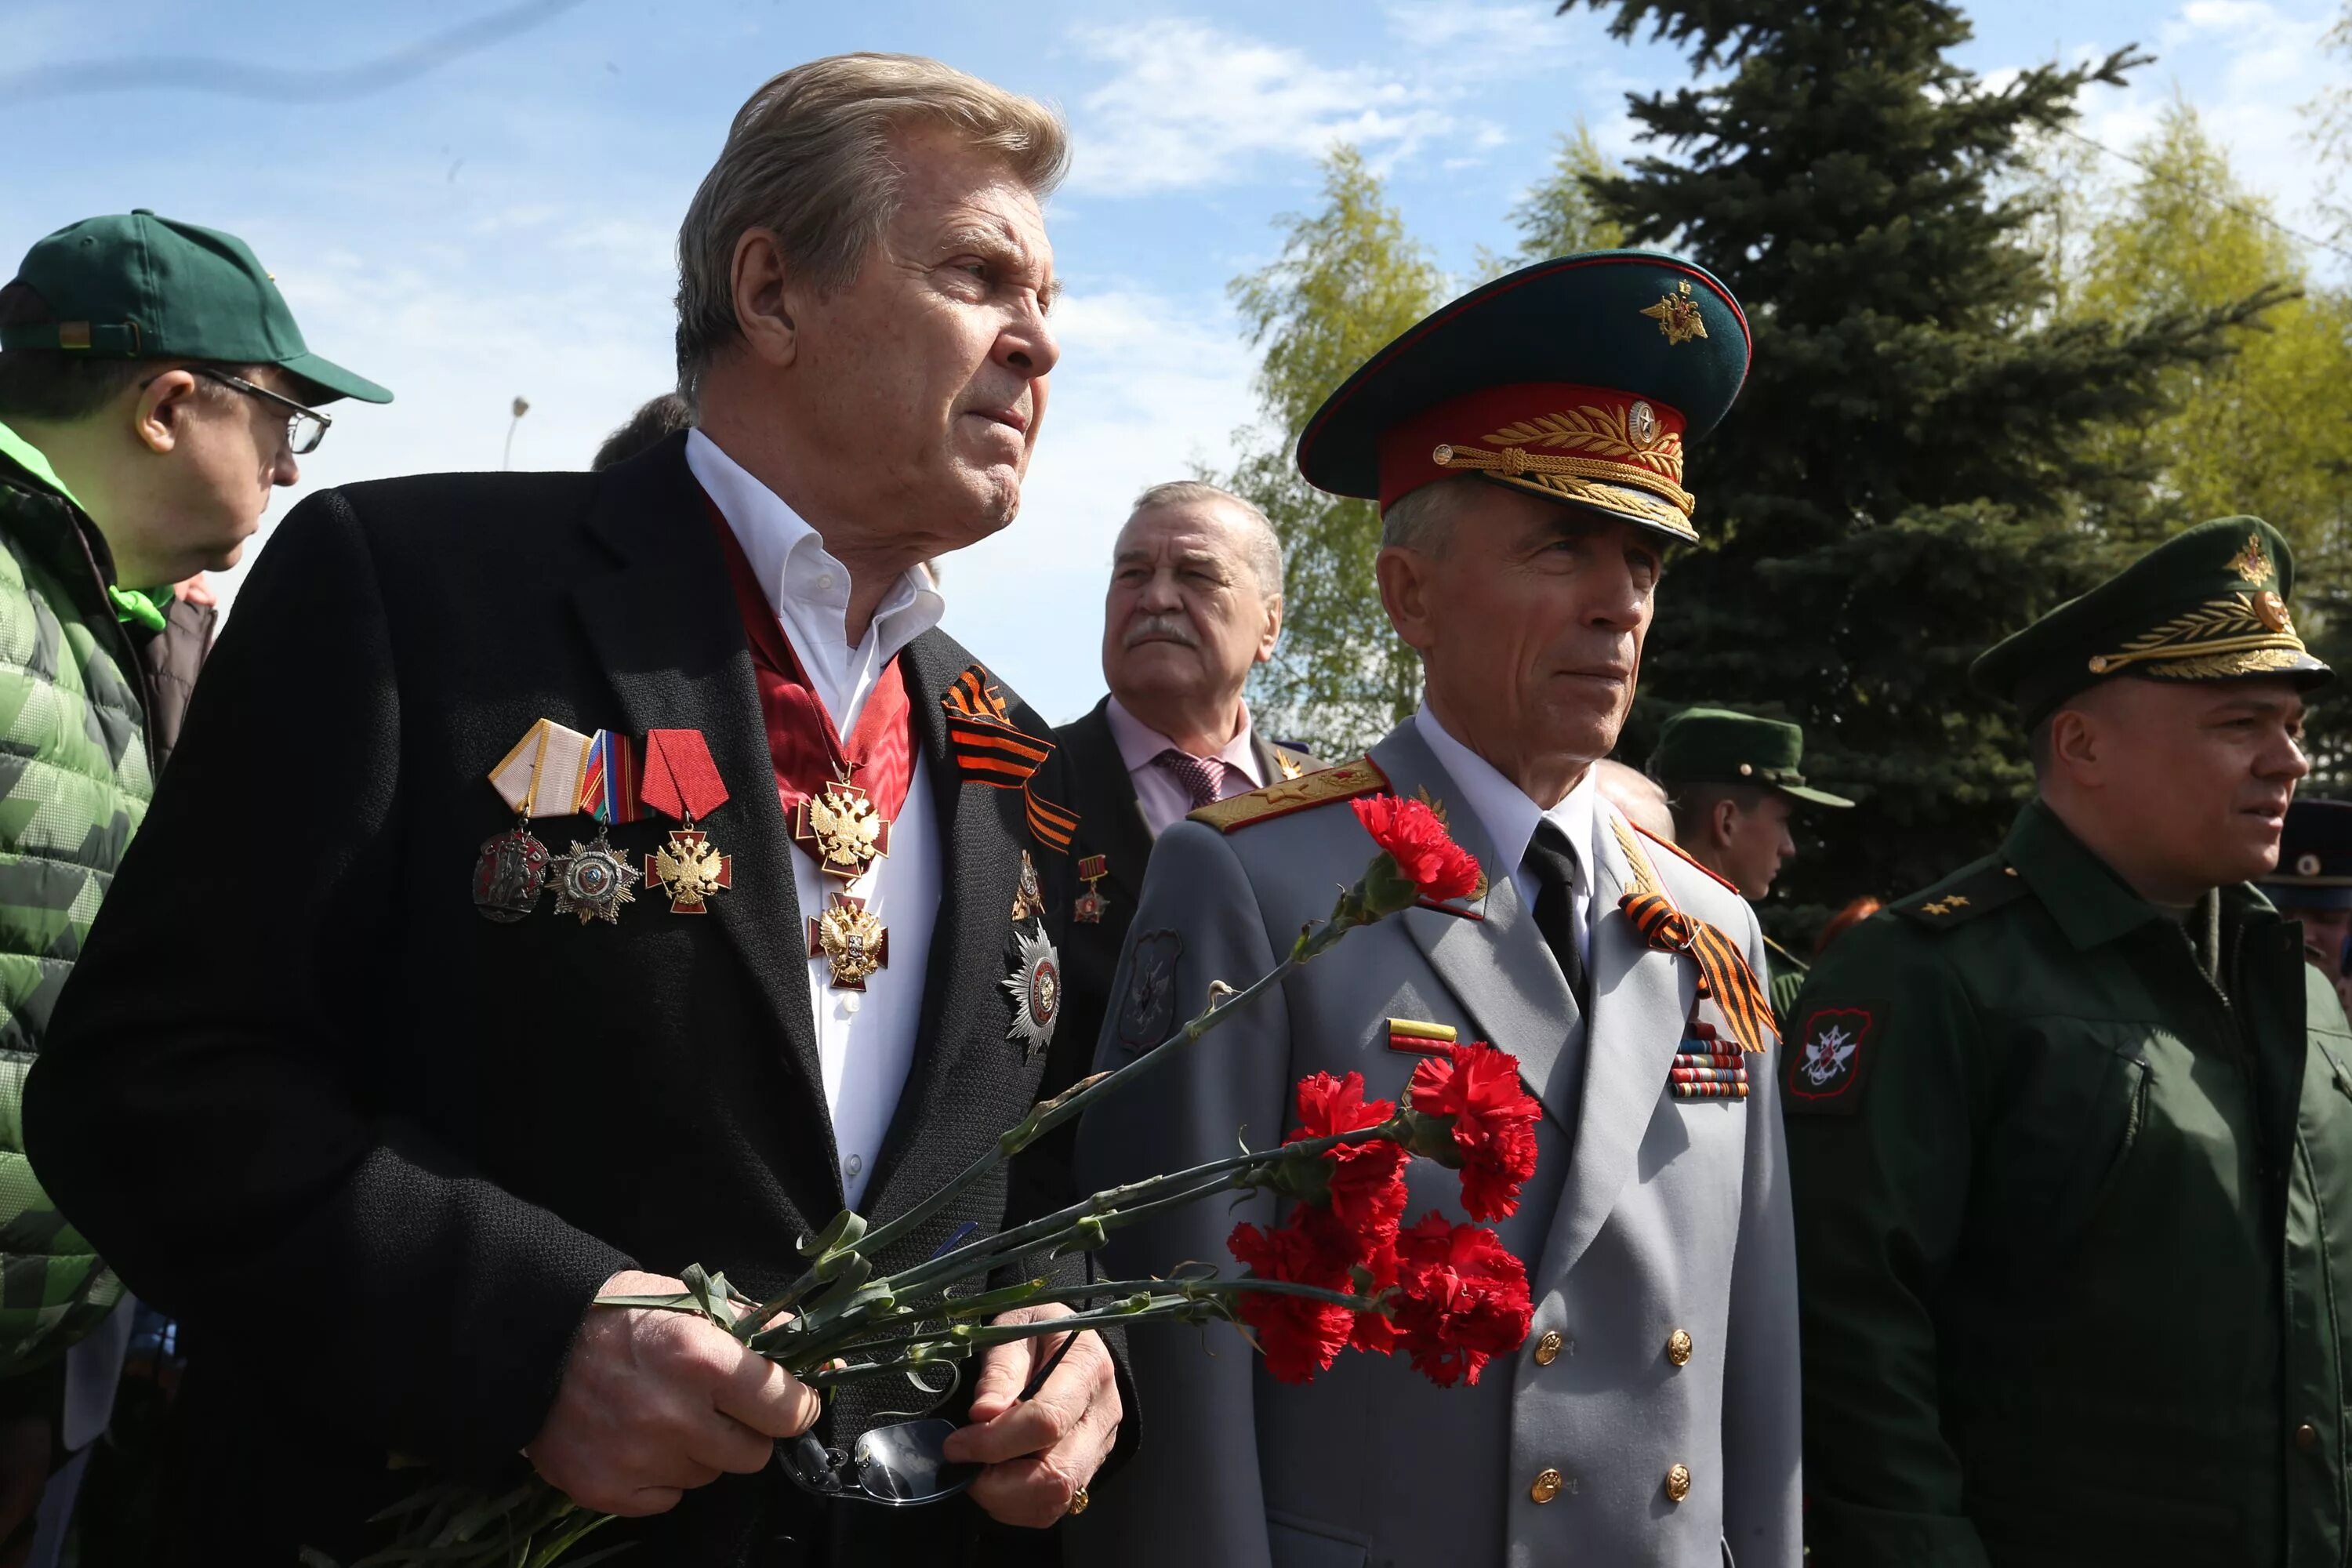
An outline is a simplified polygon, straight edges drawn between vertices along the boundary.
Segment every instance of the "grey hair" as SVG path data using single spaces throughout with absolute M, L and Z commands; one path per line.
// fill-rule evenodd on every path
M 1281 599 L 1284 590 L 1285 561 L 1278 536 L 1264 510 L 1249 500 L 1205 481 L 1187 479 L 1164 482 L 1149 487 L 1135 499 L 1129 519 L 1149 509 L 1170 506 L 1223 504 L 1237 510 L 1250 521 L 1244 531 L 1247 561 L 1265 597 Z
M 937 125 L 956 132 L 970 148 L 993 153 L 1042 201 L 1066 173 L 1070 153 L 1066 129 L 1054 110 L 932 59 L 906 54 L 854 53 L 817 59 L 783 71 L 754 92 L 734 117 L 719 157 L 700 184 L 680 227 L 676 350 L 681 395 L 693 404 L 709 362 L 740 332 L 732 295 L 733 259 L 742 234 L 763 226 L 775 234 L 785 262 L 825 293 L 850 284 L 889 224 L 900 197 L 900 174 L 889 143 L 893 131 L 913 122 Z
M 1381 546 L 1410 548 L 1430 555 L 1443 555 L 1454 528 L 1472 491 L 1484 483 L 1473 475 L 1449 477 L 1416 488 L 1390 505 L 1381 517 Z

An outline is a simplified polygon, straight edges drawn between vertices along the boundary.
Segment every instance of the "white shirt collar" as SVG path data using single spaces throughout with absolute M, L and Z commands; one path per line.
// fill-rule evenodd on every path
M 863 701 L 885 665 L 912 640 L 939 624 L 946 606 L 929 573 L 917 566 L 904 574 L 876 613 L 865 639 L 853 648 L 845 637 L 851 576 L 807 521 L 698 428 L 689 433 L 685 448 L 688 467 L 722 513 L 741 545 L 764 594 L 791 639 L 821 700 L 844 733 L 853 728 Z
M 1549 819 L 1563 831 L 1580 865 L 1582 885 L 1591 887 L 1597 787 L 1595 770 L 1589 768 L 1565 797 L 1547 809 L 1538 805 L 1488 762 L 1457 740 L 1436 721 L 1424 701 L 1415 715 L 1415 728 L 1455 784 L 1465 805 L 1485 829 L 1501 865 L 1516 877 L 1539 823 Z
M 1175 747 L 1175 742 L 1138 719 L 1113 695 L 1108 700 L 1107 717 L 1124 764 L 1131 775 L 1152 763 L 1162 752 Z M 1239 726 L 1233 739 L 1215 754 L 1229 767 L 1238 770 L 1255 785 L 1264 785 L 1255 745 L 1251 716 L 1244 701 Z

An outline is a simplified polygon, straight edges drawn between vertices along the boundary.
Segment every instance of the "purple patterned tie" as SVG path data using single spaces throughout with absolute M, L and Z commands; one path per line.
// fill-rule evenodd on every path
M 1171 746 L 1153 758 L 1153 763 L 1170 774 L 1183 787 L 1194 810 L 1221 799 L 1221 790 L 1226 777 L 1227 766 L 1221 759 L 1196 757 Z

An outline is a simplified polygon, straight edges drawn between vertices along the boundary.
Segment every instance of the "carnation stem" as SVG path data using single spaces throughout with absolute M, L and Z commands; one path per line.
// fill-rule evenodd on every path
M 991 1149 L 916 1206 L 850 1244 L 846 1249 L 871 1258 L 943 1210 L 961 1193 L 1045 1133 L 1069 1122 L 1114 1089 L 1129 1085 L 1175 1054 L 1175 1047 L 1199 1040 L 1264 992 L 1279 984 L 1302 963 L 1336 942 L 1337 935 L 1312 945 L 1303 933 L 1299 942 L 1274 969 L 1244 990 L 1227 996 L 1191 1020 L 1158 1047 L 1104 1074 L 1097 1075 L 1052 1100 L 1034 1106 L 1024 1121 L 1003 1133 Z M 820 1283 L 814 1268 L 740 1321 L 733 1332 L 746 1341 Z M 1354 894 L 1351 889 L 1335 908 L 1334 924 L 1339 924 Z M 1349 918 L 1338 934 L 1365 921 L 1359 913 Z M 1084 1205 L 1065 1213 L 1076 1215 L 1087 1212 Z

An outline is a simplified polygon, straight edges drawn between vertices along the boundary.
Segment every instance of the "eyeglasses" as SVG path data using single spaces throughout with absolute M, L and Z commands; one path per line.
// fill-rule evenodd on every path
M 848 1451 L 827 1447 L 811 1433 L 776 1444 L 777 1463 L 801 1489 L 823 1499 L 865 1502 L 889 1507 L 911 1507 L 943 1501 L 966 1490 L 985 1467 L 978 1464 L 950 1462 L 944 1456 L 944 1441 L 959 1428 L 954 1422 L 936 1417 L 898 1423 L 867 1430 Z M 1077 1340 L 1077 1333 L 1069 1333 L 1017 1396 L 1016 1403 L 1032 1398 Z
M 331 417 L 281 395 L 260 386 L 234 374 L 209 366 L 198 365 L 187 367 L 194 374 L 288 409 L 288 437 L 289 451 L 298 456 L 308 455 L 318 448 L 332 422 Z

